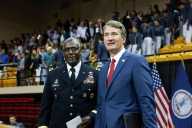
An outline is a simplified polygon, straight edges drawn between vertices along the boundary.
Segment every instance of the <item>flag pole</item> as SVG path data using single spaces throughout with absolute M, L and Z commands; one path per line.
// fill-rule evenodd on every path
M 184 53 L 182 51 L 181 56 L 181 58 L 182 64 L 184 68 L 185 71 L 185 66 L 183 57 Z
M 154 63 L 156 67 L 156 58 L 155 49 L 154 51 Z

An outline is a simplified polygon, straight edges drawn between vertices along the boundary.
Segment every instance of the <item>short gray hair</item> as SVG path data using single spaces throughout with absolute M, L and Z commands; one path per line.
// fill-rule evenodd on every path
M 105 30 L 107 26 L 110 26 L 115 28 L 120 29 L 121 33 L 121 36 L 126 38 L 127 37 L 127 33 L 125 28 L 123 24 L 117 21 L 111 20 L 110 21 L 109 20 L 103 28 L 103 32 Z
M 64 41 L 64 45 L 66 42 L 71 42 L 75 43 L 79 48 L 80 46 L 80 42 L 75 38 L 68 38 L 68 39 Z

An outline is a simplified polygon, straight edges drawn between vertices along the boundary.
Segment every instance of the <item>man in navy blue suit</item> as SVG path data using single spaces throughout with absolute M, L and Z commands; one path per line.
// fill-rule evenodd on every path
M 97 109 L 97 113 L 95 123 L 95 128 L 122 128 L 124 127 L 122 115 L 127 114 L 137 114 L 141 113 L 144 126 L 144 128 L 157 128 L 156 117 L 156 113 L 153 89 L 153 81 L 150 73 L 150 69 L 146 60 L 143 56 L 135 54 L 130 53 L 126 51 L 123 45 L 126 39 L 126 30 L 124 26 L 119 22 L 110 20 L 103 28 L 104 36 L 104 43 L 106 48 L 109 52 L 111 57 L 110 61 L 103 66 L 99 72 L 98 87 Z
M 110 57 L 109 53 L 106 48 L 103 41 L 103 37 L 101 36 L 100 35 L 99 42 L 99 43 L 97 47 L 97 60 L 100 61 L 104 61 L 108 60 L 109 56 Z

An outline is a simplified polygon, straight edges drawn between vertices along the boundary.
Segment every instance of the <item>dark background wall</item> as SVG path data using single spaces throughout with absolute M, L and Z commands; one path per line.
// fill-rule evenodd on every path
M 111 19 L 112 11 L 116 11 L 120 12 L 120 18 L 124 16 L 126 11 L 134 9 L 133 0 L 89 0 L 91 1 L 85 0 L 0 0 L 0 42 L 3 38 L 8 44 L 11 38 L 12 39 L 17 36 L 20 36 L 21 33 L 30 32 L 34 29 L 37 33 L 41 33 L 49 25 L 53 27 L 58 19 L 61 19 L 62 22 L 64 22 L 68 19 L 75 18 L 75 19 L 80 18 L 83 20 L 88 19 L 93 22 L 96 22 L 99 17 L 107 21 Z M 135 7 L 135 11 L 144 11 L 145 14 L 148 9 L 148 5 L 151 4 L 151 5 L 158 4 L 161 11 L 163 6 L 166 0 L 136 0 Z M 54 18 L 54 14 L 57 14 L 57 18 Z M 89 1 L 84 3 L 83 1 Z

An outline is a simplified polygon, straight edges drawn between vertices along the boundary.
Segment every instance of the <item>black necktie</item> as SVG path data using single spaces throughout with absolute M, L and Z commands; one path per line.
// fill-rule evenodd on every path
M 75 68 L 72 67 L 70 70 L 72 72 L 71 77 L 71 81 L 73 85 L 75 81 Z

